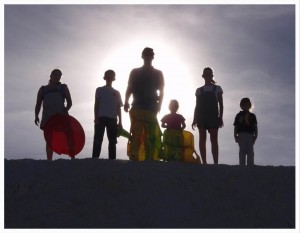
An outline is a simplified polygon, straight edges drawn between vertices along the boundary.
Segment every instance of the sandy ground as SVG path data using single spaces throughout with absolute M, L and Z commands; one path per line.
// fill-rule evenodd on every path
M 5 195 L 4 228 L 11 228 L 172 228 L 252 228 L 295 228 L 295 167 L 256 166 L 252 168 L 224 165 L 210 165 L 186 164 L 175 162 L 156 162 L 152 161 L 138 162 L 119 160 L 114 161 L 101 159 L 97 160 L 93 159 L 59 160 L 52 161 L 23 159 L 25 160 L 5 160 L 4 166 L 5 180 Z

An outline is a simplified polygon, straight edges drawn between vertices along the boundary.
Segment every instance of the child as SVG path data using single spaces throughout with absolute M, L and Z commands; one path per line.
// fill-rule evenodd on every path
M 179 104 L 177 100 L 171 100 L 169 104 L 169 109 L 171 113 L 166 115 L 161 119 L 162 125 L 160 125 L 164 128 L 171 129 L 176 129 L 181 130 L 185 129 L 186 125 L 185 122 L 185 118 L 181 115 L 176 113 L 179 107 Z
M 119 92 L 112 87 L 112 83 L 115 79 L 115 72 L 112 70 L 107 70 L 104 75 L 104 80 L 106 80 L 106 85 L 96 89 L 94 111 L 94 131 L 95 129 L 94 136 L 92 158 L 99 158 L 101 150 L 105 128 L 107 131 L 107 135 L 109 142 L 108 150 L 109 154 L 109 159 L 116 159 L 117 128 L 122 126 L 121 108 L 123 105 L 121 97 Z
M 240 102 L 240 106 L 243 111 L 240 111 L 236 116 L 234 122 L 234 136 L 235 140 L 238 144 L 240 149 L 239 152 L 239 164 L 245 166 L 246 164 L 246 155 L 247 157 L 247 165 L 250 166 L 254 165 L 254 152 L 253 147 L 255 142 L 257 138 L 258 132 L 256 115 L 248 111 L 252 108 L 252 104 L 249 98 L 243 98 Z
M 214 84 L 216 83 L 213 79 L 213 70 L 208 67 L 203 70 L 203 77 L 205 81 L 205 85 L 201 87 L 196 90 L 196 105 L 194 113 L 194 117 L 192 125 L 192 130 L 196 125 L 198 128 L 200 137 L 199 142 L 200 153 L 202 160 L 203 164 L 206 164 L 206 139 L 207 135 L 206 131 L 210 132 L 211 147 L 213 158 L 214 164 L 218 164 L 218 129 L 223 126 L 223 91 L 221 87 Z
M 46 122 L 51 116 L 58 113 L 61 114 L 68 114 L 68 110 L 72 107 L 72 101 L 70 93 L 68 88 L 66 84 L 60 84 L 60 80 L 62 76 L 62 72 L 58 69 L 54 69 L 50 75 L 50 79 L 48 85 L 40 87 L 39 91 L 38 91 L 35 109 L 35 124 L 38 126 L 40 122 L 40 128 L 43 130 Z M 52 160 L 53 154 L 53 150 L 46 144 L 46 152 L 48 160 Z M 43 108 L 41 124 L 38 116 L 41 108 L 42 103 L 43 104 Z M 64 105 L 65 99 L 67 103 L 67 106 Z
M 162 128 L 166 128 L 166 129 L 163 134 L 163 142 L 164 148 L 162 152 L 161 157 L 163 160 L 170 161 L 179 161 L 183 162 L 184 160 L 184 139 L 183 130 L 186 126 L 185 122 L 185 118 L 181 115 L 176 113 L 179 107 L 179 104 L 177 100 L 171 100 L 169 104 L 169 109 L 171 113 L 164 116 L 161 120 L 162 124 L 161 125 Z

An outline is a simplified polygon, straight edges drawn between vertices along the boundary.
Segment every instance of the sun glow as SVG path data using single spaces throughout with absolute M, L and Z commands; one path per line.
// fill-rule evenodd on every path
M 142 66 L 143 62 L 141 57 L 141 53 L 144 47 L 150 47 L 154 49 L 155 57 L 154 55 L 153 66 L 163 72 L 165 81 L 164 98 L 161 111 L 158 115 L 159 122 L 164 115 L 169 113 L 168 105 L 171 99 L 177 99 L 179 103 L 179 108 L 178 113 L 182 114 L 186 119 L 187 126 L 191 125 L 192 117 L 195 101 L 194 92 L 195 94 L 195 88 L 193 85 L 192 78 L 185 63 L 180 58 L 178 54 L 176 54 L 176 50 L 166 46 L 166 43 L 149 43 L 135 42 L 133 43 L 117 49 L 103 62 L 105 63 L 101 66 L 107 69 L 114 69 L 116 73 L 116 80 L 113 84 L 114 88 L 120 91 L 123 101 L 125 100 L 125 93 L 130 71 L 134 68 Z M 122 114 L 124 128 L 129 129 L 130 127 L 129 115 L 124 112 Z

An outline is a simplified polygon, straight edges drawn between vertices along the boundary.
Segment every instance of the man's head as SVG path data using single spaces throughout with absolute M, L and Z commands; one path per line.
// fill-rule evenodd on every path
M 144 49 L 142 53 L 142 58 L 145 60 L 153 60 L 154 56 L 154 53 L 152 48 L 147 47 L 145 48 Z

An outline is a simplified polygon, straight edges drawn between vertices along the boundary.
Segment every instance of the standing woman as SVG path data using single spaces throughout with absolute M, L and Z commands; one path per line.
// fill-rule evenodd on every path
M 38 127 L 39 123 L 40 123 L 40 127 L 43 131 L 46 122 L 52 115 L 57 114 L 64 114 L 62 115 L 68 114 L 68 110 L 72 107 L 72 101 L 70 93 L 68 88 L 66 84 L 61 84 L 60 80 L 62 76 L 62 72 L 58 69 L 54 69 L 50 75 L 50 79 L 48 85 L 41 86 L 38 92 L 37 97 L 35 109 L 35 123 Z M 52 160 L 53 154 L 53 150 L 46 144 L 46 151 L 48 160 Z M 39 115 L 42 104 L 43 104 L 42 120 L 40 122 Z M 67 104 L 65 107 L 65 100 Z
M 223 127 L 223 91 L 221 87 L 215 84 L 213 71 L 209 66 L 203 70 L 203 74 L 202 76 L 205 82 L 204 86 L 201 87 L 196 90 L 196 105 L 194 113 L 194 119 L 192 125 L 192 129 L 196 126 L 198 127 L 200 137 L 199 138 L 199 145 L 201 157 L 204 165 L 206 162 L 206 144 L 207 130 L 210 134 L 211 148 L 214 164 L 218 164 L 218 129 Z

